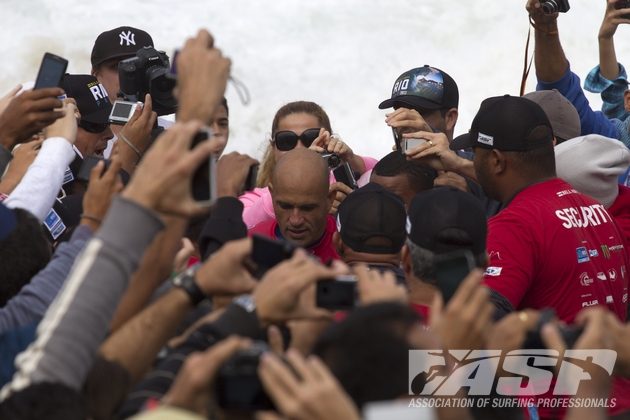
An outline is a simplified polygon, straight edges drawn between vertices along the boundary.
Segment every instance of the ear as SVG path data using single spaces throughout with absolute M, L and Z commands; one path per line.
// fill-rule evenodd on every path
M 98 69 L 93 67 L 92 67 L 91 71 L 91 75 L 95 77 L 97 77 L 98 73 Z
M 446 112 L 445 116 L 445 120 L 446 132 L 454 130 L 454 128 L 457 122 L 458 118 L 458 109 L 456 108 L 451 108 Z
M 624 94 L 624 106 L 626 111 L 629 112 L 630 112 L 630 90 L 626 90 Z
M 506 155 L 500 151 L 495 149 L 492 149 L 488 162 L 489 166 L 491 170 L 495 175 L 499 175 L 504 173 L 507 169 L 507 162 Z
M 345 251 L 345 247 L 342 240 L 339 232 L 334 232 L 333 235 L 332 239 L 333 245 L 335 248 L 338 254 L 343 257 Z

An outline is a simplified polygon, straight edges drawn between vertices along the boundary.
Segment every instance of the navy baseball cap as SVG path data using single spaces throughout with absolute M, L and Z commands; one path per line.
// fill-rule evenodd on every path
M 473 120 L 469 133 L 459 136 L 452 141 L 450 146 L 451 150 L 458 150 L 477 147 L 505 151 L 530 151 L 551 144 L 553 139 L 553 130 L 548 117 L 540 105 L 527 98 L 505 95 L 485 99 L 482 103 L 478 112 Z
M 75 99 L 79 111 L 81 115 L 81 120 L 97 124 L 109 124 L 109 117 L 112 107 L 109 98 L 105 89 L 93 75 L 78 75 L 66 74 L 62 80 L 61 86 L 64 90 L 69 98 Z
M 380 110 L 393 107 L 403 107 L 415 109 L 431 110 L 457 108 L 458 104 L 459 96 L 457 84 L 448 74 L 441 70 L 427 65 L 409 70 L 398 77 L 392 89 L 391 98 L 384 101 L 379 105 Z

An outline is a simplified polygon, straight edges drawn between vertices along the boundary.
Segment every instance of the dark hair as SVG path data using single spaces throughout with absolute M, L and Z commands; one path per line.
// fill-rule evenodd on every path
M 303 113 L 309 114 L 317 118 L 320 126 L 326 129 L 331 134 L 332 130 L 329 117 L 321 106 L 313 102 L 305 101 L 297 101 L 295 102 L 287 103 L 278 110 L 275 115 L 272 124 L 272 128 L 271 130 L 272 134 L 276 132 L 280 120 L 285 117 L 292 114 Z
M 360 407 L 369 402 L 395 399 L 408 393 L 408 351 L 410 347 L 406 336 L 409 329 L 419 321 L 418 315 L 407 306 L 396 303 L 381 303 L 355 309 L 342 323 L 334 324 L 320 336 L 314 347 L 313 353 L 319 356 L 329 368 L 355 403 Z
M 426 164 L 407 160 L 399 151 L 393 151 L 378 161 L 373 170 L 376 175 L 387 177 L 392 177 L 404 174 L 408 179 L 410 184 L 416 193 L 427 190 L 432 188 L 434 181 L 437 176 L 437 171 Z
M 11 234 L 0 242 L 0 262 L 2 273 L 2 280 L 0 284 L 0 307 L 5 305 L 7 301 L 17 294 L 23 286 L 27 284 L 37 273 L 47 265 L 51 257 L 51 246 L 39 221 L 28 211 L 19 208 L 13 210 L 16 216 L 17 225 Z
M 86 420 L 86 411 L 84 402 L 80 393 L 60 383 L 38 383 L 29 386 L 22 390 L 16 392 L 0 404 L 0 418 L 5 419 L 34 420 L 44 419 L 51 420 Z
M 542 146 L 529 151 L 517 152 L 503 152 L 507 155 L 510 156 L 515 164 L 515 170 L 526 176 L 534 178 L 549 177 L 555 177 L 556 173 L 555 156 L 553 143 L 551 141 Z
M 229 109 L 227 99 L 224 97 L 223 96 L 221 103 L 221 105 L 225 107 L 226 111 L 229 117 Z

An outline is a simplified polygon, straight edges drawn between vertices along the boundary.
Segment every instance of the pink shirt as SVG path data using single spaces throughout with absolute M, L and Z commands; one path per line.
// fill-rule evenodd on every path
M 256 188 L 253 190 L 245 193 L 238 198 L 244 204 L 243 216 L 243 220 L 249 230 L 250 229 L 260 223 L 271 220 L 275 220 L 275 215 L 271 195 L 267 187 L 263 188 Z M 370 171 L 377 163 L 376 159 L 368 157 L 362 157 L 366 168 L 366 172 Z M 331 171 L 330 176 L 330 183 L 332 184 L 336 181 Z

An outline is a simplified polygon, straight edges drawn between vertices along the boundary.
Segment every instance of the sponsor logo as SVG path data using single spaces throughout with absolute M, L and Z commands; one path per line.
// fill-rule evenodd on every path
M 624 293 L 622 297 L 622 303 L 626 304 L 628 301 L 628 293 Z
M 606 297 L 606 303 L 608 304 L 612 304 L 614 302 L 613 297 L 609 295 L 609 296 Z
M 608 276 L 611 281 L 615 281 L 617 276 L 617 274 L 616 270 L 612 269 L 611 269 L 609 270 L 608 271 Z
M 593 279 L 590 277 L 589 277 L 588 273 L 584 272 L 580 275 L 580 284 L 583 286 L 588 286 L 592 284 L 593 283 Z
M 603 272 L 599 272 L 598 274 L 597 272 L 597 277 L 599 280 L 606 281 L 607 279 L 606 274 Z
M 556 193 L 557 197 L 561 197 L 572 194 L 577 194 L 578 192 L 574 189 L 569 189 L 571 190 L 566 190 L 560 191 Z
M 586 247 L 581 247 L 576 249 L 577 258 L 577 262 L 580 263 L 589 262 L 590 260 Z
M 603 253 L 604 258 L 609 259 L 610 259 L 610 251 L 607 245 L 601 245 L 602 255 Z
M 485 275 L 490 276 L 500 276 L 502 271 L 502 267 L 488 267 L 485 272 Z
M 619 252 L 623 250 L 624 249 L 624 245 L 620 244 L 618 245 L 616 245 L 609 247 L 609 250 L 612 252 Z
M 621 275 L 623 279 L 625 279 L 627 271 L 626 272 L 626 267 L 627 266 L 623 265 L 621 267 Z
M 494 141 L 493 137 L 482 133 L 478 133 L 478 140 L 477 138 L 478 143 L 479 143 L 492 146 Z
M 595 306 L 599 304 L 599 301 L 597 300 L 590 300 L 592 301 L 584 302 L 582 304 L 582 308 L 586 307 Z
M 611 375 L 618 354 L 614 351 L 606 349 L 592 350 L 578 350 L 568 349 L 561 355 L 555 350 L 542 349 L 538 350 L 524 349 L 507 352 L 499 350 L 409 350 L 408 391 L 410 395 L 437 396 L 454 396 L 464 387 L 468 388 L 468 395 L 487 396 L 494 393 L 504 396 L 532 396 L 541 395 L 551 391 L 555 395 L 576 395 L 581 382 L 591 380 L 590 375 L 580 374 L 586 369 L 598 366 Z M 550 367 L 558 372 L 555 384 L 554 377 L 549 371 Z M 448 360 L 455 369 L 449 372 L 447 365 Z
M 599 204 L 595 204 L 587 207 L 580 207 L 576 208 L 572 207 L 555 211 L 555 216 L 563 222 L 562 226 L 567 229 L 578 228 L 582 228 L 592 226 L 597 226 L 608 223 L 612 220 L 610 216 L 606 211 L 603 205 Z
M 495 258 L 499 260 L 502 260 L 501 256 L 499 251 L 490 251 L 488 257 L 490 259 Z
M 592 257 L 597 257 L 599 256 L 599 252 L 597 250 L 593 249 L 591 250 L 589 250 L 589 256 Z

